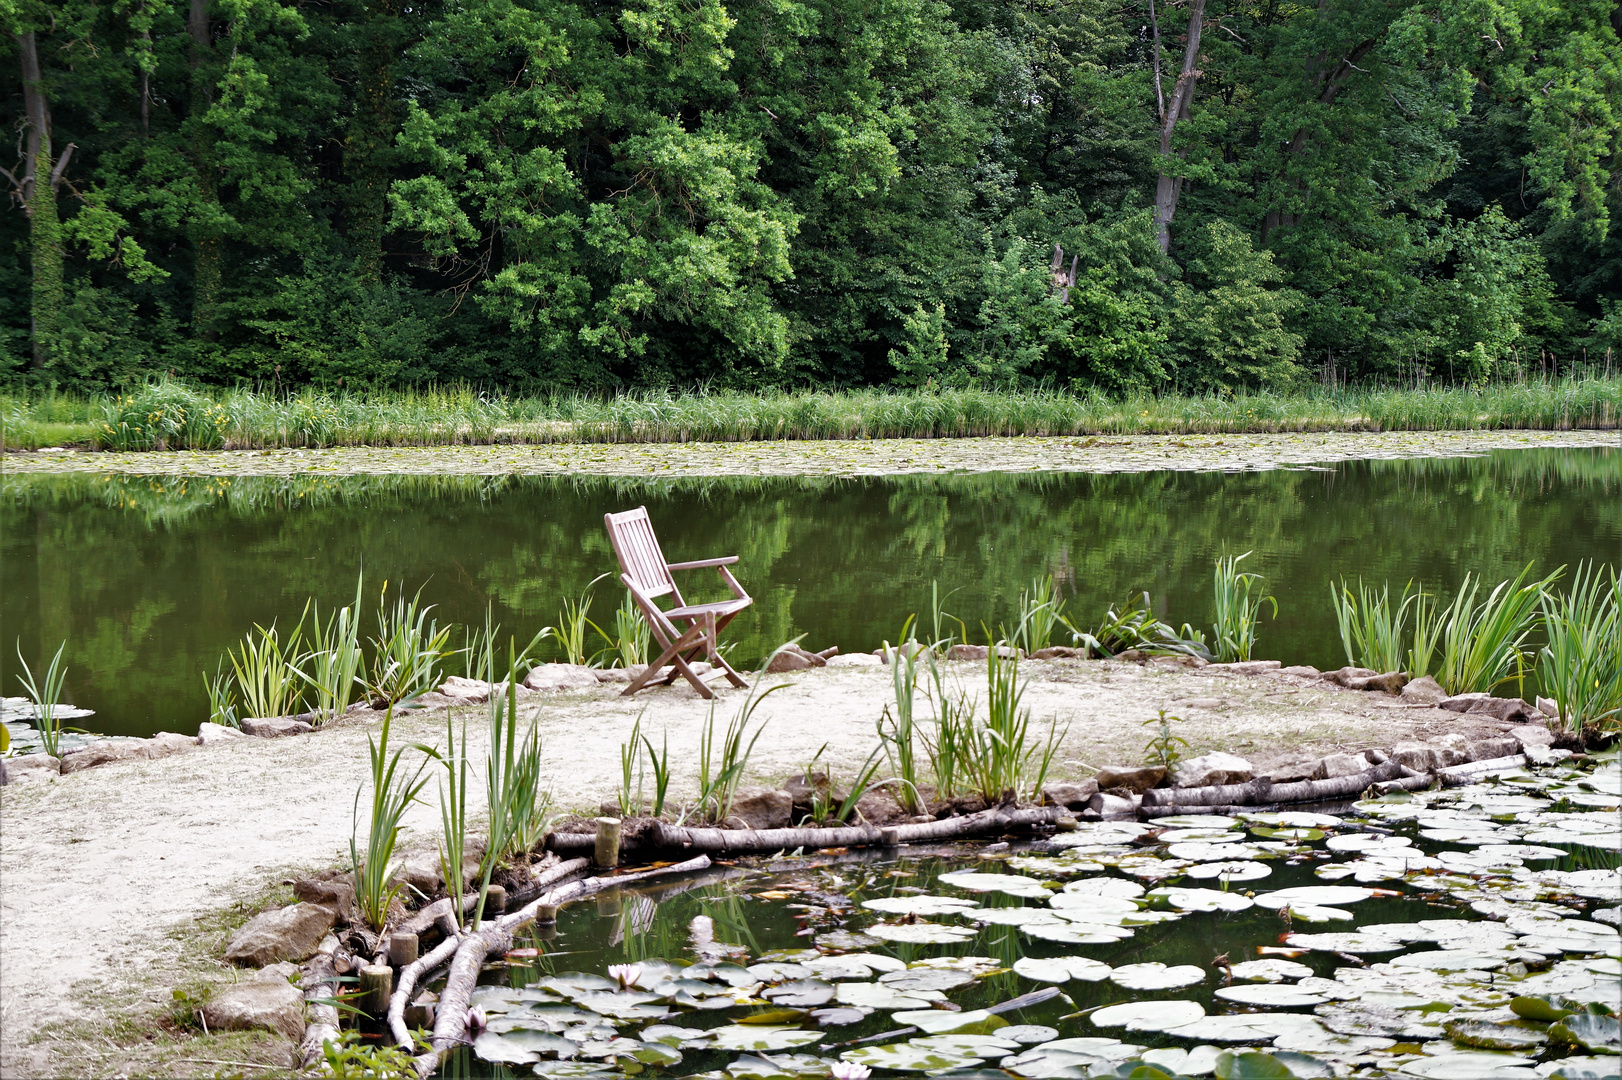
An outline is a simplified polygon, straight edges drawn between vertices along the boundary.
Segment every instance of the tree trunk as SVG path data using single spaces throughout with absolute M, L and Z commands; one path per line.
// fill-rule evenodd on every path
M 35 33 L 31 31 L 15 35 L 20 56 L 26 123 L 24 167 L 16 188 L 29 223 L 32 279 L 31 320 L 32 364 L 37 371 L 50 364 L 51 350 L 65 298 L 64 274 L 56 191 L 72 147 L 65 148 L 61 161 L 53 168 L 49 105 L 39 62 Z
M 1160 147 L 1162 166 L 1157 182 L 1154 210 L 1158 245 L 1163 254 L 1169 252 L 1170 237 L 1169 226 L 1175 214 L 1182 187 L 1182 177 L 1168 174 L 1164 167 L 1172 156 L 1172 139 L 1177 123 L 1188 115 L 1199 73 L 1197 66 L 1205 0 L 1190 0 L 1186 47 L 1182 68 L 1162 117 Z M 1155 36 L 1158 43 L 1158 28 L 1156 24 Z M 1156 59 L 1158 81 L 1158 51 Z
M 367 284 L 381 280 L 382 244 L 388 217 L 389 154 L 397 124 L 392 61 L 397 52 L 397 23 L 401 13 L 401 0 L 371 0 L 367 6 L 366 40 L 361 49 L 354 110 L 344 148 L 344 170 L 348 178 L 349 236 L 356 249 L 358 279 Z
M 191 42 L 190 61 L 192 85 L 190 113 L 194 123 L 194 162 L 200 197 L 200 218 L 213 218 L 218 201 L 212 136 L 206 133 L 205 115 L 213 102 L 214 74 L 212 35 L 207 9 L 209 0 L 190 0 L 187 25 Z M 190 229 L 194 263 L 192 319 L 193 330 L 202 340 L 213 341 L 218 337 L 213 325 L 222 279 L 222 241 L 212 224 L 195 219 Z

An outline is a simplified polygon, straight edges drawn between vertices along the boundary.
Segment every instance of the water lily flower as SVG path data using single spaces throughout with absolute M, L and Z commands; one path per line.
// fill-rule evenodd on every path
M 831 1073 L 834 1080 L 866 1080 L 871 1074 L 871 1069 L 858 1063 L 844 1062 L 836 1062 L 831 1065 Z
M 468 1010 L 466 1021 L 466 1026 L 470 1034 L 475 1037 L 484 1031 L 487 1025 L 487 1018 L 482 1009 L 475 1007 Z
M 639 965 L 611 965 L 608 969 L 609 976 L 614 979 L 622 990 L 627 989 L 636 984 L 642 972 Z

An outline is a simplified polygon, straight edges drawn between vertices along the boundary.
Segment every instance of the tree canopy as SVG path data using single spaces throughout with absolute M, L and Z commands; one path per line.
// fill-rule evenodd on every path
M 1103 391 L 1285 387 L 1308 380 L 1472 381 L 1505 373 L 1622 367 L 1622 3 L 1612 0 L 388 0 L 0 0 L 0 60 L 17 147 L 0 178 L 12 196 L 0 219 L 0 382 L 91 389 L 120 386 L 163 371 L 209 381 L 374 388 L 453 379 L 531 391 L 706 383 L 729 386 L 1036 383 Z

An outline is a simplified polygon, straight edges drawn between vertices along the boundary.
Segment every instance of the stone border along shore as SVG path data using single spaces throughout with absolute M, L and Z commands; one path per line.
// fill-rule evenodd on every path
M 492 892 L 493 915 L 527 902 L 492 933 L 509 934 L 513 921 L 555 921 L 557 907 L 637 874 L 578 880 L 592 869 L 613 870 L 624 854 L 765 854 L 797 848 L 891 847 L 931 841 L 1072 830 L 1079 820 L 1130 819 L 1261 810 L 1473 782 L 1492 774 L 1579 755 L 1555 747 L 1547 700 L 1537 705 L 1478 693 L 1447 696 L 1435 680 L 1349 667 L 1330 672 L 1268 660 L 1213 665 L 1190 656 L 1156 657 L 1132 649 L 1114 659 L 1320 684 L 1394 699 L 1394 707 L 1438 708 L 1498 724 L 1501 737 L 1469 740 L 1460 734 L 1308 760 L 1260 776 L 1246 759 L 1220 751 L 1166 765 L 1106 766 L 1085 782 L 1044 784 L 1040 806 L 1026 809 L 987 807 L 962 799 L 939 804 L 935 814 L 909 818 L 887 792 L 869 792 L 856 807 L 868 825 L 820 829 L 790 828 L 798 813 L 807 813 L 820 776 L 798 776 L 784 789 L 744 788 L 723 828 L 687 829 L 648 819 L 617 820 L 617 803 L 605 803 L 595 832 L 551 832 L 540 861 L 513 874 Z M 360 923 L 347 874 L 332 869 L 294 882 L 295 904 L 259 913 L 232 936 L 224 960 L 258 970 L 250 979 L 218 989 L 201 1011 L 210 1030 L 265 1031 L 298 1042 L 305 1068 L 320 1062 L 323 1041 L 337 1035 L 337 1011 L 325 1002 L 338 976 L 358 971 L 387 1002 L 396 976 L 406 996 L 458 948 L 448 898 L 432 902 L 377 935 Z M 306 718 L 244 719 L 241 732 L 205 722 L 195 738 L 165 732 L 148 739 L 106 739 L 56 759 L 40 753 L 4 760 L 7 783 L 67 776 L 108 762 L 166 756 L 235 739 L 305 736 L 316 731 Z M 544 663 L 527 674 L 522 697 L 629 681 L 637 669 L 598 669 Z M 887 664 L 887 654 L 812 653 L 791 645 L 776 656 L 771 672 Z M 403 1026 L 434 1026 L 439 1051 L 463 1037 L 461 1020 L 436 1021 L 430 996 L 407 1002 L 397 991 L 389 1016 Z M 479 704 L 505 687 L 452 676 L 418 701 L 426 707 Z M 401 879 L 428 897 L 444 888 L 437 861 L 419 857 L 402 864 Z M 956 645 L 948 659 L 967 662 L 986 659 L 988 646 Z M 1030 654 L 1033 661 L 1078 658 L 1078 650 L 1058 646 Z M 433 1050 L 416 1061 L 424 1077 L 438 1062 Z M 710 865 L 702 855 L 670 869 L 690 871 Z M 443 940 L 431 956 L 418 955 L 436 936 Z
M 847 477 L 964 472 L 1068 472 L 1109 473 L 1160 470 L 1248 471 L 1317 467 L 1348 460 L 1473 456 L 1496 450 L 1551 448 L 1622 448 L 1622 431 L 1501 430 L 1437 431 L 991 437 L 932 439 L 822 440 L 715 443 L 569 443 L 420 447 L 357 447 L 221 451 L 99 452 L 58 449 L 0 454 L 0 471 L 18 474 L 79 474 L 176 476 L 332 476 L 374 474 L 449 475 L 592 475 L 648 477 L 803 476 Z

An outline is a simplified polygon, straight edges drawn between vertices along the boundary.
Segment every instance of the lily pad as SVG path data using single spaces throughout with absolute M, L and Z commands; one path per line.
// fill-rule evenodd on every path
M 1142 896 L 1145 890 L 1143 885 L 1120 878 L 1106 877 L 1093 877 L 1068 882 L 1061 892 L 1065 894 L 1091 896 L 1104 896 L 1131 899 Z
M 1602 1016 L 1584 1012 L 1568 1016 L 1548 1029 L 1548 1037 L 1553 1041 L 1576 1045 L 1595 1053 L 1614 1055 L 1622 1054 L 1622 1025 L 1615 1016 Z
M 931 1008 L 930 1002 L 945 1000 L 945 996 L 937 991 L 923 990 L 911 993 L 904 993 L 897 988 L 879 983 L 846 982 L 838 984 L 836 997 L 840 1005 L 888 1011 Z
M 1043 1025 L 1011 1025 L 998 1031 L 1000 1037 L 1028 1045 L 1044 1043 L 1056 1039 L 1058 1035 L 1057 1029 Z
M 1455 1018 L 1444 1021 L 1443 1029 L 1455 1044 L 1476 1049 L 1504 1051 L 1522 1051 L 1533 1050 L 1548 1040 L 1548 1036 L 1543 1032 L 1534 1028 L 1508 1023 Z
M 1024 926 L 1046 923 L 1051 924 L 1063 921 L 1054 912 L 1048 909 L 1036 907 L 1014 907 L 1010 908 L 984 908 L 965 913 L 970 920 L 983 925 Z
M 788 1026 L 765 1026 L 734 1025 L 712 1029 L 707 1044 L 718 1050 L 764 1052 L 791 1049 L 816 1043 L 825 1037 L 825 1032 L 804 1030 Z
M 1229 830 L 1239 823 L 1237 818 L 1220 815 L 1176 815 L 1165 817 L 1150 819 L 1149 825 L 1162 828 L 1182 828 L 1212 830 Z
M 1299 886 L 1259 894 L 1254 899 L 1257 905 L 1276 909 L 1284 907 L 1328 906 L 1353 903 L 1366 899 L 1374 893 L 1371 889 L 1352 886 Z
M 1313 969 L 1306 965 L 1287 960 L 1275 959 L 1264 959 L 1233 964 L 1228 971 L 1234 979 L 1249 981 L 1272 983 L 1309 977 L 1313 975 Z
M 1161 1032 L 1187 1025 L 1207 1016 L 1204 1009 L 1198 1002 L 1182 1000 L 1164 1001 L 1134 1001 L 1104 1007 L 1089 1014 L 1092 1025 L 1103 1028 L 1122 1027 L 1130 1031 L 1148 1031 Z
M 1186 877 L 1198 880 L 1214 879 L 1223 882 L 1234 882 L 1260 879 L 1269 876 L 1273 870 L 1266 864 L 1255 860 L 1231 860 L 1227 861 L 1201 863 L 1187 869 Z
M 1507 955 L 1465 950 L 1436 950 L 1406 954 L 1389 961 L 1394 967 L 1415 968 L 1437 971 L 1463 971 L 1467 970 L 1492 971 L 1507 965 L 1512 958 Z
M 1318 951 L 1343 952 L 1358 956 L 1376 954 L 1402 952 L 1407 946 L 1403 942 L 1380 935 L 1358 932 L 1342 933 L 1290 934 L 1285 939 L 1286 945 Z
M 1206 979 L 1207 973 L 1204 969 L 1192 965 L 1168 966 L 1158 961 L 1116 966 L 1109 974 L 1109 980 L 1126 989 L 1143 990 L 1157 990 L 1174 989 L 1198 984 Z
M 944 968 L 919 967 L 886 974 L 880 977 L 879 984 L 906 993 L 925 991 L 945 992 L 970 985 L 975 982 L 975 975 L 969 971 Z
M 1073 980 L 1095 982 L 1108 978 L 1111 971 L 1110 965 L 1089 958 L 1081 957 L 1063 957 L 1047 958 L 1023 957 L 1013 963 L 1013 971 L 1023 977 L 1042 982 L 1061 983 Z
M 1063 923 L 1059 924 L 1034 924 L 1021 927 L 1021 931 L 1031 937 L 1062 944 L 1079 945 L 1107 944 L 1133 937 L 1134 931 L 1129 927 L 1113 925 L 1082 923 Z
M 1007 1022 L 983 1009 L 954 1012 L 930 1009 L 926 1010 L 893 1013 L 892 1020 L 899 1025 L 916 1027 L 927 1035 L 951 1034 L 967 1032 L 984 1033 L 995 1031 L 1007 1026 Z
M 1250 898 L 1238 893 L 1199 888 L 1161 887 L 1147 894 L 1148 899 L 1162 899 L 1171 906 L 1184 911 L 1203 912 L 1225 911 L 1232 912 L 1247 910 L 1254 905 Z
M 541 1058 L 541 1049 L 530 1044 L 537 1039 L 555 1040 L 572 1055 L 575 1048 L 573 1044 L 558 1036 L 532 1031 L 501 1034 L 485 1031 L 474 1040 L 472 1049 L 477 1057 L 493 1064 L 523 1065 L 538 1062 Z
M 1292 1008 L 1316 1005 L 1326 1002 L 1327 998 L 1317 994 L 1305 992 L 1298 987 L 1286 984 L 1264 983 L 1260 984 L 1222 987 L 1215 992 L 1215 997 L 1245 1005 L 1275 1008 Z
M 1428 1080 L 1535 1080 L 1539 1076 L 1531 1067 L 1531 1059 L 1512 1055 L 1486 1052 L 1471 1052 L 1430 1056 L 1405 1063 L 1397 1070 L 1402 1074 L 1422 1077 Z
M 920 922 L 907 924 L 897 924 L 881 923 L 867 928 L 866 933 L 881 940 L 909 944 L 953 944 L 972 938 L 977 934 L 976 929 Z
M 1072 1038 L 1050 1042 L 1002 1059 L 999 1064 L 1002 1069 L 1020 1076 L 1031 1078 L 1050 1078 L 1094 1075 L 1096 1068 L 1129 1059 L 1141 1051 L 1140 1047 L 1110 1039 L 1096 1038 Z
M 836 988 L 832 983 L 816 979 L 801 979 L 768 988 L 762 993 L 763 997 L 777 1004 L 792 1008 L 811 1008 L 825 1004 L 833 1000 L 835 996 Z
M 937 882 L 975 892 L 997 892 L 1028 898 L 1044 898 L 1050 892 L 1040 880 L 1024 876 L 996 873 L 984 873 L 973 871 L 958 871 L 938 876 Z
M 968 1055 L 986 1058 L 999 1056 L 1019 1050 L 1020 1041 L 1004 1036 L 1001 1028 L 997 1034 L 957 1034 L 919 1037 L 909 1040 L 910 1045 L 916 1048 Z
M 969 899 L 926 895 L 884 897 L 863 901 L 862 907 L 889 914 L 931 915 L 954 914 L 979 908 L 978 902 Z
M 844 1052 L 840 1057 L 845 1061 L 864 1066 L 870 1069 L 915 1072 L 932 1072 L 981 1064 L 984 1059 L 975 1056 L 914 1047 L 909 1042 L 876 1046 L 862 1047 Z
M 811 1055 L 785 1054 L 780 1053 L 769 1058 L 745 1055 L 726 1065 L 726 1072 L 736 1080 L 775 1080 L 780 1077 L 828 1077 L 831 1072 L 831 1061 Z

